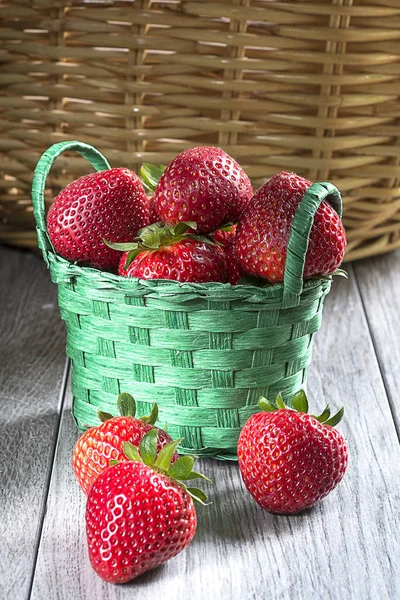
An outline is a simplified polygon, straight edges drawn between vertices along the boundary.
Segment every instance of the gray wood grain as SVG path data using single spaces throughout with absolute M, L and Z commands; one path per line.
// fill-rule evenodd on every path
M 335 407 L 346 404 L 346 416 L 340 428 L 348 440 L 351 455 L 349 469 L 343 481 L 329 497 L 305 514 L 289 517 L 273 516 L 261 510 L 244 490 L 236 465 L 207 460 L 201 461 L 201 467 L 214 481 L 210 494 L 213 505 L 198 510 L 198 532 L 189 548 L 163 566 L 124 586 L 104 584 L 91 569 L 87 556 L 84 523 L 85 499 L 74 479 L 70 463 L 72 449 L 78 435 L 71 417 L 69 395 L 63 414 L 55 463 L 32 591 L 32 599 L 84 600 L 88 599 L 121 600 L 136 597 L 146 600 L 162 597 L 172 600 L 189 596 L 194 600 L 247 600 L 254 599 L 313 600 L 394 599 L 400 596 L 400 575 L 397 566 L 400 548 L 397 532 L 399 525 L 400 450 L 384 388 L 355 281 L 336 280 L 326 306 L 323 327 L 315 339 L 313 366 L 309 372 L 309 395 L 313 409 L 322 408 L 328 400 Z
M 47 488 L 48 475 L 52 464 L 52 443 L 58 421 L 59 395 L 65 363 L 64 325 L 60 322 L 56 300 L 56 290 L 40 257 L 24 252 L 0 247 L 0 408 L 1 412 L 0 433 L 0 599 L 5 600 L 27 597 L 29 590 Z
M 400 250 L 393 253 L 361 261 L 355 264 L 355 271 L 376 353 L 380 364 L 382 374 L 396 424 L 399 437 L 400 437 L 400 399 L 399 395 L 400 383 Z

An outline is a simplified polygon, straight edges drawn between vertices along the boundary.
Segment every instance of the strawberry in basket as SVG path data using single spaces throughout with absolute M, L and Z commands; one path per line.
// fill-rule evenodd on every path
M 273 176 L 257 191 L 240 220 L 237 229 L 235 239 L 236 255 L 244 270 L 248 273 L 274 283 L 283 282 L 287 248 L 292 221 L 297 208 L 307 189 L 311 186 L 311 182 L 293 173 L 282 172 Z M 327 275 L 333 273 L 342 262 L 346 247 L 346 238 L 344 228 L 340 217 L 328 202 L 324 200 L 321 204 L 316 213 L 310 236 L 304 271 L 304 279 L 316 275 Z
M 48 212 L 47 219 L 48 233 L 53 246 L 57 253 L 68 260 L 84 262 L 101 269 L 116 269 L 120 259 L 120 254 L 103 243 L 103 238 L 116 242 L 129 242 L 139 229 L 150 223 L 148 201 L 141 181 L 134 173 L 125 168 L 115 168 L 85 176 L 71 183 L 58 194 Z
M 235 222 L 243 212 L 253 195 L 250 179 L 236 161 L 220 148 L 204 146 L 185 150 L 177 155 L 166 167 L 154 167 L 150 165 L 143 165 L 141 172 L 142 177 L 149 191 L 154 191 L 155 210 L 160 220 L 167 224 L 174 225 L 180 222 L 191 221 L 196 222 L 197 232 L 208 233 L 217 229 L 222 223 Z
M 236 285 L 244 274 L 244 271 L 236 256 L 235 238 L 237 225 L 233 224 L 221 228 L 211 234 L 211 236 L 224 250 L 227 267 L 227 281 L 233 285 Z
M 125 251 L 120 261 L 119 274 L 125 277 L 138 277 L 142 279 L 166 279 L 184 282 L 193 282 L 200 283 L 212 281 L 217 282 L 226 282 L 227 268 L 225 254 L 221 247 L 214 243 L 210 239 L 198 236 L 192 233 L 197 223 L 187 222 L 171 226 L 159 222 L 139 231 L 136 240 L 129 244 L 109 244 L 113 249 Z

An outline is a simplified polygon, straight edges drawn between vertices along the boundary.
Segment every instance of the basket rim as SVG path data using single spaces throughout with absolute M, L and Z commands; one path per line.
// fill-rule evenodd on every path
M 123 277 L 117 274 L 86 266 L 82 266 L 74 262 L 69 261 L 56 254 L 49 254 L 49 261 L 53 282 L 58 283 L 78 277 L 97 288 L 118 290 L 130 294 L 143 296 L 153 294 L 161 297 L 172 296 L 185 296 L 189 299 L 202 298 L 217 300 L 222 297 L 227 300 L 247 300 L 251 302 L 260 302 L 264 299 L 273 299 L 282 298 L 284 291 L 284 282 L 274 283 L 267 283 L 262 286 L 247 284 L 241 284 L 233 285 L 229 283 L 217 282 L 193 283 L 162 279 L 153 279 L 147 280 L 135 277 Z M 302 295 L 312 289 L 319 287 L 324 288 L 330 286 L 333 279 L 332 275 L 309 278 L 304 283 Z

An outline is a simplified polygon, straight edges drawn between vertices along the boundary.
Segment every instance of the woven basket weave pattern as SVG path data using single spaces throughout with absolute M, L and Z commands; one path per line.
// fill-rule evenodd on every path
M 64 281 L 59 272 L 59 264 L 52 268 L 54 280 L 59 281 L 59 302 L 62 318 L 66 321 L 68 334 L 67 353 L 73 361 L 73 382 L 74 410 L 80 429 L 97 422 L 97 408 L 114 413 L 116 397 L 121 391 L 133 391 L 140 415 L 149 413 L 154 402 L 159 403 L 160 423 L 166 421 L 171 435 L 184 438 L 183 446 L 189 452 L 195 450 L 201 454 L 235 453 L 235 442 L 244 423 L 253 412 L 261 395 L 274 399 L 280 390 L 288 398 L 302 386 L 311 357 L 311 338 L 320 327 L 323 300 L 330 287 L 330 281 L 321 286 L 319 281 L 305 289 L 299 307 L 282 310 L 279 294 L 271 288 L 270 298 L 264 293 L 251 297 L 247 291 L 234 290 L 231 300 L 225 286 L 205 286 L 202 295 L 197 285 L 176 296 L 176 286 L 137 283 L 124 290 L 117 280 L 104 289 L 98 286 L 101 277 L 93 271 L 89 280 L 72 277 L 72 281 Z
M 395 0 L 281 0 L 155 1 L 145 0 L 73 2 L 46 0 L 2 3 L 0 104 L 2 165 L 0 188 L 0 239 L 23 245 L 36 245 L 29 196 L 32 170 L 44 148 L 57 141 L 77 138 L 95 145 L 108 155 L 113 166 L 124 165 L 136 170 L 142 162 L 166 163 L 181 149 L 201 144 L 218 144 L 240 161 L 257 187 L 268 176 L 282 169 L 292 169 L 315 181 L 330 180 L 344 193 L 344 220 L 349 241 L 347 260 L 400 247 L 399 126 L 400 4 Z M 85 162 L 73 155 L 60 158 L 49 179 L 48 202 L 70 181 L 88 172 Z

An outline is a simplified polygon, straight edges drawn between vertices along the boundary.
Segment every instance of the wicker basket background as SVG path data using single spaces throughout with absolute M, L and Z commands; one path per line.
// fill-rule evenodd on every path
M 280 169 L 294 170 L 316 182 L 330 180 L 343 192 L 349 260 L 400 248 L 400 145 L 400 4 L 398 0 L 220 0 L 214 1 L 144 0 L 106 1 L 20 0 L 2 3 L 0 99 L 1 162 L 0 183 L 0 240 L 30 247 L 37 245 L 29 196 L 33 169 L 42 151 L 53 142 L 77 138 L 94 145 L 107 154 L 113 166 L 123 165 L 136 170 L 142 162 L 167 163 L 180 149 L 201 144 L 220 145 L 243 165 L 256 186 Z M 73 156 L 60 158 L 51 174 L 47 198 L 49 203 L 61 187 L 88 171 L 84 160 Z

